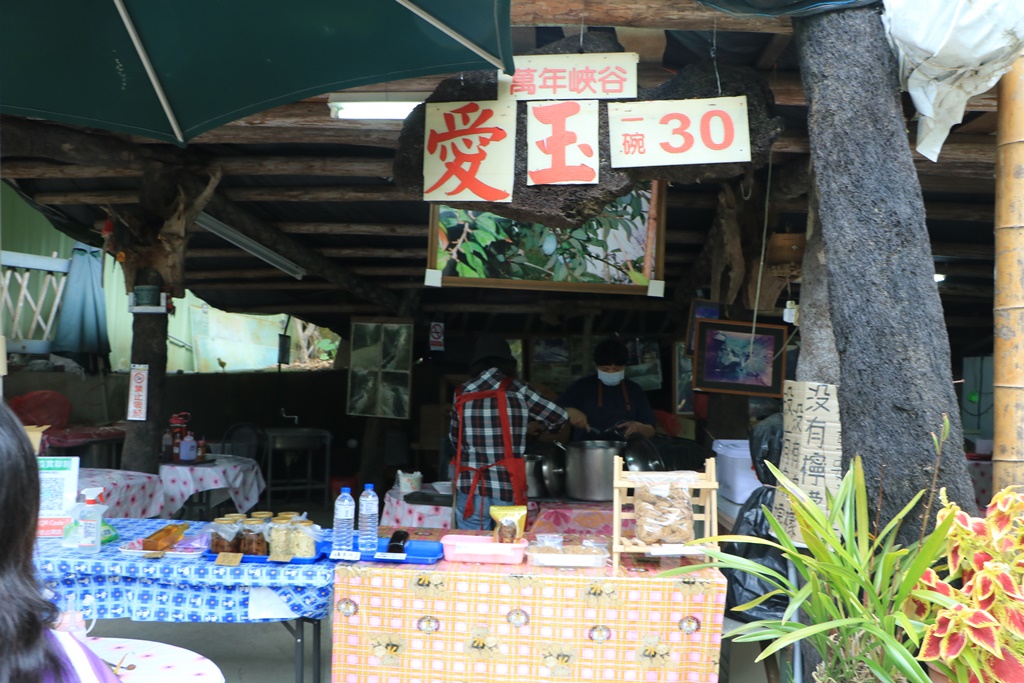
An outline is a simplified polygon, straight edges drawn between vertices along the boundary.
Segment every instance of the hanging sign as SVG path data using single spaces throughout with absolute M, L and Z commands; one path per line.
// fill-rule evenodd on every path
M 514 165 L 516 122 L 515 102 L 511 100 L 495 101 L 434 103 L 426 105 L 424 156 L 424 201 L 466 201 L 511 202 L 514 180 Z
M 79 457 L 40 457 L 38 463 L 40 482 L 40 506 L 37 527 L 37 537 L 61 537 L 65 526 L 72 521 L 67 511 L 76 503 L 79 468 Z
M 608 103 L 609 137 L 612 167 L 667 166 L 751 161 L 746 96 L 706 99 Z
M 637 66 L 639 58 L 637 53 L 584 53 L 576 54 L 515 56 L 515 73 L 512 77 L 499 72 L 498 79 L 498 99 L 509 97 L 519 100 L 612 99 L 632 99 L 637 96 L 638 84 Z
M 528 185 L 577 184 L 594 184 L 598 182 L 599 157 L 598 133 L 599 129 L 598 104 L 596 100 L 568 100 L 560 101 L 529 102 L 528 107 L 527 130 L 527 165 Z
M 131 364 L 129 376 L 129 399 L 127 420 L 138 421 L 143 421 L 147 420 L 148 384 L 148 364 Z
M 826 507 L 826 491 L 837 493 L 843 476 L 842 466 L 841 430 L 836 386 L 828 384 L 786 381 L 783 392 L 784 440 L 778 469 L 797 485 L 825 511 Z M 772 513 L 788 536 L 798 542 L 802 537 L 788 497 L 781 492 L 775 496 Z
M 439 322 L 434 322 L 430 324 L 429 335 L 429 347 L 431 351 L 444 351 L 444 324 Z

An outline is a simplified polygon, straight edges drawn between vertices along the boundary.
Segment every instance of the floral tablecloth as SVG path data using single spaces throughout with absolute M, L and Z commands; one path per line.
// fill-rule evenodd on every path
M 611 503 L 591 502 L 550 502 L 540 501 L 537 516 L 529 530 L 536 533 L 584 534 L 608 536 L 613 535 L 613 516 Z M 624 531 L 631 532 L 635 529 L 635 520 L 624 520 Z
M 447 506 L 416 505 L 405 503 L 404 494 L 398 488 L 393 488 L 386 493 L 384 507 L 381 517 L 380 524 L 384 526 L 403 528 L 415 527 L 425 528 L 451 529 L 452 508 Z M 423 490 L 434 490 L 426 485 Z
M 204 491 L 211 491 L 210 505 L 214 506 L 230 497 L 239 512 L 246 512 L 256 505 L 265 486 L 265 481 L 256 461 L 249 458 L 221 454 L 215 456 L 215 461 L 207 465 L 161 465 L 160 472 L 164 495 L 163 509 L 159 515 L 164 518 L 170 518 L 183 507 L 187 499 L 193 494 Z
M 164 508 L 164 493 L 160 477 L 152 474 L 123 470 L 83 468 L 79 470 L 78 490 L 95 487 L 103 487 L 105 503 L 108 507 L 105 516 L 120 518 L 147 518 L 156 517 L 161 514 Z M 85 500 L 79 493 L 79 501 Z
M 209 659 L 192 651 L 159 642 L 131 639 L 103 637 L 86 639 L 85 645 L 112 667 L 118 667 L 117 674 L 122 683 L 179 683 L 186 680 L 204 683 L 222 683 L 226 680 L 219 668 Z
M 38 539 L 35 562 L 38 576 L 44 587 L 54 593 L 54 603 L 64 608 L 68 594 L 75 595 L 75 604 L 85 611 L 85 618 L 129 618 L 136 621 L 189 622 L 227 622 L 274 621 L 282 619 L 249 619 L 249 592 L 256 587 L 269 588 L 296 617 L 323 618 L 329 613 L 335 564 L 326 558 L 310 564 L 246 563 L 234 567 L 218 566 L 205 557 L 148 559 L 119 552 L 118 545 L 147 536 L 167 523 L 163 520 L 107 519 L 118 532 L 121 539 L 105 546 L 99 554 L 85 554 L 73 548 L 62 548 L 59 539 Z M 190 522 L 193 530 L 201 529 L 205 522 Z M 92 604 L 85 607 L 85 595 L 92 595 Z
M 704 569 L 684 577 L 659 577 L 659 572 L 679 564 L 680 560 L 644 561 L 630 555 L 614 574 L 610 567 L 595 569 L 560 569 L 518 565 L 440 563 L 433 566 L 366 564 L 337 567 L 332 664 L 332 683 L 434 683 L 562 680 L 679 683 L 717 683 L 726 583 L 724 576 L 715 569 Z M 424 530 L 429 535 L 439 535 L 439 530 Z

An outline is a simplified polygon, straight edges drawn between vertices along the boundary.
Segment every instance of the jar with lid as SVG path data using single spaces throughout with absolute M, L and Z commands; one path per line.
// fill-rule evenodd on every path
M 235 553 L 239 552 L 240 543 L 239 534 L 239 525 L 237 521 L 226 517 L 216 518 L 207 528 L 210 538 L 209 547 L 209 551 L 213 553 Z
M 222 515 L 223 518 L 230 519 L 236 522 L 236 523 L 240 523 L 248 517 L 245 513 L 230 513 L 228 514 Z
M 247 555 L 267 556 L 269 552 L 268 543 L 264 532 L 266 526 L 263 520 L 255 519 L 250 519 L 243 522 L 240 534 L 240 552 Z
M 284 518 L 279 516 L 271 519 L 269 525 L 269 550 L 271 555 L 292 555 L 292 543 L 293 529 L 289 518 Z
M 276 515 L 272 512 L 268 511 L 258 511 L 252 512 L 249 516 L 253 519 L 268 520 L 274 517 Z
M 299 520 L 293 524 L 294 527 L 291 539 L 291 553 L 293 557 L 300 558 L 314 558 L 317 554 L 316 544 L 319 539 L 321 529 L 310 520 Z
M 286 512 L 281 512 L 277 513 L 276 517 L 291 519 L 299 516 L 299 512 L 288 511 Z

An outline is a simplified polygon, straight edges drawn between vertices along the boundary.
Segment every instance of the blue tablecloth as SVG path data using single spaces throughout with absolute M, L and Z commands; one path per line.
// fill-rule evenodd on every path
M 164 520 L 109 519 L 109 523 L 118 531 L 120 539 L 106 545 L 99 554 L 87 554 L 61 546 L 59 539 L 40 539 L 37 544 L 36 567 L 41 584 L 55 594 L 54 601 L 63 608 L 68 594 L 74 594 L 76 608 L 85 611 L 86 618 L 129 618 L 136 621 L 189 622 L 232 622 L 271 621 L 275 619 L 249 619 L 249 592 L 253 587 L 269 587 L 294 613 L 295 617 L 324 618 L 331 608 L 335 563 L 325 558 L 311 564 L 244 563 L 236 567 L 218 566 L 205 557 L 148 559 L 126 555 L 117 549 L 122 543 L 146 536 L 168 523 Z M 88 594 L 94 599 L 92 605 L 83 608 L 83 597 Z M 201 529 L 206 522 L 190 522 L 192 531 Z

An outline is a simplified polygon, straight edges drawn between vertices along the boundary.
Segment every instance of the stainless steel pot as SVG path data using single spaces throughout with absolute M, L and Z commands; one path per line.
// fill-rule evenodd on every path
M 581 441 L 570 443 L 567 449 L 566 462 L 566 492 L 568 497 L 581 500 L 605 502 L 613 500 L 614 456 L 623 454 L 627 443 L 619 441 Z
M 542 463 L 544 456 L 536 454 L 525 454 L 524 459 L 526 478 L 528 489 L 528 498 L 533 499 L 547 496 L 542 473 Z
M 550 451 L 543 455 L 541 465 L 544 483 L 544 487 L 548 495 L 556 498 L 561 497 L 564 487 L 565 470 L 564 461 L 564 453 L 560 451 Z

